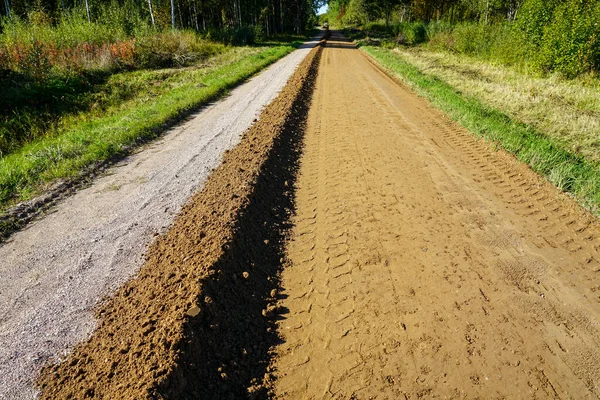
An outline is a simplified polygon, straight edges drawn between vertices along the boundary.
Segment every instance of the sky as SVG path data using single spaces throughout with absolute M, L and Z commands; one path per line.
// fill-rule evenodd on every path
M 317 14 L 320 15 L 326 13 L 328 8 L 327 4 L 324 5 L 319 9 Z

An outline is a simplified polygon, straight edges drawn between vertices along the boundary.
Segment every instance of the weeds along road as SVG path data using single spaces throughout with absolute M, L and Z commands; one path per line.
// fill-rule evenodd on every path
M 251 126 L 265 106 L 274 99 L 297 67 L 318 41 L 306 44 L 236 89 L 225 99 L 208 106 L 165 134 L 161 139 L 124 161 L 107 175 L 96 180 L 92 186 L 63 201 L 41 220 L 34 222 L 0 246 L 0 399 L 29 399 L 35 397 L 34 380 L 39 370 L 47 360 L 64 355 L 77 343 L 88 338 L 96 325 L 92 310 L 102 296 L 111 293 L 136 273 L 144 261 L 143 257 L 155 235 L 166 230 L 189 197 L 201 188 L 213 168 L 217 167 L 224 152 L 237 144 L 243 132 Z
M 426 102 L 386 76 L 345 39 L 335 32 L 323 51 L 309 116 L 297 185 L 295 226 L 287 248 L 289 264 L 283 271 L 281 309 L 286 311 L 278 324 L 283 341 L 271 366 L 275 372 L 274 391 L 280 398 L 390 399 L 444 397 L 449 398 L 599 398 L 600 394 L 600 266 L 598 225 L 568 199 L 503 152 L 496 152 L 428 106 Z

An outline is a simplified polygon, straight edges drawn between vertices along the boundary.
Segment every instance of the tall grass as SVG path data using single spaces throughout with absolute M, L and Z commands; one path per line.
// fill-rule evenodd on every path
M 224 48 L 221 44 L 210 41 L 191 31 L 177 31 L 157 32 L 140 16 L 133 9 L 129 15 L 127 7 L 101 8 L 102 12 L 98 22 L 88 22 L 84 10 L 76 9 L 64 13 L 59 21 L 53 21 L 44 13 L 40 11 L 31 12 L 26 20 L 15 16 L 1 21 L 2 29 L 0 36 L 0 69 L 19 72 L 39 78 L 52 74 L 77 74 L 92 70 L 106 70 L 162 67 L 170 65 L 185 65 L 221 52 Z
M 26 19 L 15 17 L 3 19 L 0 37 L 0 148 L 0 157 L 10 154 L 25 144 L 40 138 L 54 136 L 57 125 L 64 116 L 85 112 L 95 105 L 94 94 L 100 92 L 103 84 L 114 73 L 130 70 L 188 66 L 208 59 L 228 50 L 223 44 L 210 41 L 191 31 L 156 31 L 135 11 L 124 7 L 102 8 L 98 22 L 88 22 L 85 11 L 76 9 L 62 14 L 60 21 L 54 21 L 44 12 L 33 10 Z

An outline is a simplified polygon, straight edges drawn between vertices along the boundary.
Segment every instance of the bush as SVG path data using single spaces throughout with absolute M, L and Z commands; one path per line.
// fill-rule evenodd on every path
M 536 66 L 543 71 L 558 71 L 569 77 L 573 77 L 582 73 L 597 70 L 600 64 L 600 43 L 598 39 L 600 34 L 600 4 L 596 2 L 589 2 L 572 0 L 559 5 L 554 9 L 552 22 L 544 28 L 542 43 L 536 57 L 533 59 Z
M 363 28 L 369 36 L 376 37 L 389 36 L 393 34 L 392 27 L 384 24 L 375 22 L 367 23 Z
M 143 37 L 137 42 L 136 47 L 135 59 L 138 67 L 147 68 L 158 68 L 189 65 L 195 62 L 207 59 L 208 57 L 224 52 L 224 46 L 201 38 L 192 31 L 170 31 L 149 36 Z
M 377 23 L 372 23 L 365 25 L 364 29 L 365 29 L 370 37 L 395 37 L 396 43 L 406 45 L 414 45 L 422 43 L 427 40 L 427 33 L 426 24 L 419 22 L 413 22 L 411 23 L 403 23 L 391 24 L 387 26 L 385 24 Z
M 397 30 L 396 36 L 399 43 L 404 42 L 404 44 L 413 45 L 422 43 L 426 41 L 427 37 L 426 27 L 424 23 L 418 22 L 413 23 L 400 23 L 395 26 L 395 30 Z
M 247 45 L 255 43 L 255 28 L 250 26 L 238 28 L 228 28 L 208 30 L 203 36 L 208 40 L 219 42 L 228 45 Z

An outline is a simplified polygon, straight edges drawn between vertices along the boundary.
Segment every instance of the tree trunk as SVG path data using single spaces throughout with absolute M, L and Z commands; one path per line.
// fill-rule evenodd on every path
M 196 0 L 194 0 L 193 4 L 194 8 L 194 22 L 195 20 L 196 31 L 199 32 L 198 15 L 196 4 Z
M 85 0 L 86 10 L 87 14 L 88 22 L 91 22 L 90 10 L 88 0 Z
M 283 2 L 284 1 L 280 0 L 279 5 L 280 19 L 280 23 L 281 31 L 283 31 L 284 22 L 283 7 Z
M 8 16 L 10 16 L 10 5 L 9 0 L 4 0 L 5 4 L 5 9 L 7 17 Z
M 297 3 L 298 7 L 297 7 L 296 26 L 296 33 L 299 34 L 301 33 L 302 29 L 302 23 L 301 18 L 302 14 L 302 10 L 301 3 L 302 5 L 302 0 L 298 0 Z
M 177 6 L 178 11 L 179 15 L 180 23 L 180 28 L 183 29 L 184 29 L 184 26 L 182 16 L 181 7 L 181 3 L 179 2 Z
M 154 15 L 153 16 L 152 0 L 148 0 L 149 10 L 151 18 L 151 21 L 154 28 L 156 27 Z M 63 1 L 64 3 L 64 0 Z
M 171 15 L 172 29 L 175 30 L 175 9 L 174 0 L 171 0 Z
M 271 19 L 271 23 L 273 34 L 274 34 L 278 33 L 277 24 L 277 20 L 275 12 L 275 4 L 274 0 L 271 3 L 271 13 L 270 17 Z

